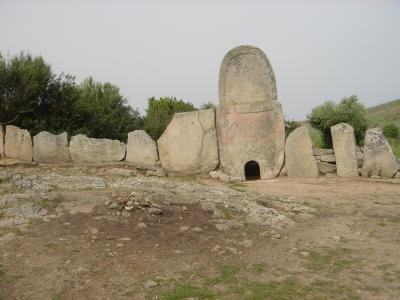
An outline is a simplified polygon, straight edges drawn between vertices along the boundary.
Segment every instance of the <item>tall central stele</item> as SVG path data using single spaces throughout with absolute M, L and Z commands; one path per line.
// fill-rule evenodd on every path
M 281 106 L 277 99 L 277 92 L 275 76 L 269 61 L 263 51 L 256 47 L 250 46 L 239 46 L 228 52 L 222 62 L 219 80 L 219 98 L 220 104 L 217 110 L 217 131 L 220 161 L 221 167 L 224 172 L 231 176 L 245 179 L 245 167 L 247 163 L 258 164 L 261 179 L 277 177 L 282 168 L 284 160 L 285 130 L 283 114 Z

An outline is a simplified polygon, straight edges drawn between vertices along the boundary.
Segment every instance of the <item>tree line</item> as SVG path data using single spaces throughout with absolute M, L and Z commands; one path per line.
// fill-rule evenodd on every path
M 50 65 L 40 56 L 35 57 L 27 53 L 21 53 L 8 58 L 0 54 L 0 124 L 5 125 L 11 124 L 28 130 L 34 135 L 41 131 L 47 131 L 57 134 L 65 131 L 72 135 L 81 133 L 93 138 L 108 138 L 126 141 L 128 132 L 138 129 L 145 129 L 154 140 L 159 138 L 172 118 L 175 112 L 193 111 L 197 109 L 192 103 L 177 99 L 173 97 L 149 98 L 145 115 L 141 116 L 138 110 L 131 107 L 126 99 L 121 93 L 118 87 L 108 82 L 103 83 L 95 81 L 91 76 L 78 84 L 74 76 L 67 74 L 55 74 Z M 212 107 L 213 103 L 204 103 L 201 108 Z

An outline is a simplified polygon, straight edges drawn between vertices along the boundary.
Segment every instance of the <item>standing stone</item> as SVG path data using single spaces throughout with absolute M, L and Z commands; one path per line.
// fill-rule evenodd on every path
M 3 158 L 5 156 L 4 149 L 4 133 L 2 125 L 0 125 L 0 158 Z
M 141 165 L 156 166 L 158 158 L 157 147 L 156 143 L 152 139 L 145 131 L 141 130 L 135 130 L 135 131 L 128 133 L 127 151 L 126 160 L 136 164 Z
M 337 175 L 340 177 L 359 177 L 358 166 L 356 148 L 356 143 L 353 126 L 345 123 L 341 123 L 331 127 L 331 132 L 334 151 L 335 152 L 337 171 Z
M 4 149 L 6 157 L 11 158 L 18 159 L 22 161 L 32 161 L 33 152 L 31 134 L 25 129 L 21 129 L 15 126 L 11 125 L 6 125 L 6 131 Z
M 40 133 L 33 137 L 33 153 L 34 161 L 41 162 L 66 162 L 70 161 L 70 158 L 68 148 L 68 137 L 66 132 L 62 133 L 58 135 L 54 135 L 45 131 L 40 132 Z
M 307 126 L 304 125 L 297 128 L 289 134 L 286 142 L 285 153 L 286 160 L 285 164 L 287 171 L 289 177 L 303 177 L 316 178 L 318 175 L 318 171 L 317 162 L 313 155 L 312 142 L 309 134 L 309 130 Z
M 187 174 L 208 173 L 216 168 L 219 163 L 215 123 L 215 113 L 213 109 L 196 111 L 180 113 L 176 113 L 165 131 L 157 142 L 161 165 L 168 173 Z
M 261 178 L 272 178 L 278 176 L 283 165 L 284 157 L 285 136 L 284 119 L 281 106 L 277 99 L 277 92 L 275 76 L 271 66 L 265 54 L 258 48 L 250 46 L 239 46 L 228 52 L 224 58 L 220 69 L 219 88 L 219 98 L 220 104 L 217 110 L 217 130 L 220 161 L 222 170 L 230 176 L 245 179 L 245 165 L 249 162 L 254 162 L 258 164 Z
M 367 129 L 364 144 L 364 152 L 362 172 L 363 177 L 375 176 L 379 176 L 391 178 L 394 177 L 397 172 L 400 171 L 400 162 L 393 154 L 391 147 L 385 137 L 381 129 L 379 128 Z
M 93 163 L 116 162 L 120 161 L 125 158 L 126 148 L 125 144 L 117 140 L 88 138 L 86 135 L 79 134 L 72 137 L 70 143 L 69 151 L 70 155 L 72 161 L 77 162 L 89 162 Z

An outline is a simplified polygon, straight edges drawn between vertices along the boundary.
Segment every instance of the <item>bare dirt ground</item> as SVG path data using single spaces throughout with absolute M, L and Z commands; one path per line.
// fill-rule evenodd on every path
M 225 184 L 206 178 L 189 179 L 131 176 L 126 166 L 119 168 L 97 167 L 11 166 L 0 169 L 0 299 L 400 299 L 400 181 L 322 179 L 312 180 L 283 178 L 234 184 Z

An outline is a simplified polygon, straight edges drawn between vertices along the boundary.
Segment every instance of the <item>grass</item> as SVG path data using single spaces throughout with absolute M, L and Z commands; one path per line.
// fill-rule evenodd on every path
M 369 126 L 373 127 L 380 126 L 380 127 L 389 122 L 392 122 L 400 126 L 400 99 L 384 103 L 367 109 L 367 116 L 366 116 Z
M 344 248 L 324 248 L 318 251 L 316 250 L 308 250 L 309 255 L 306 258 L 305 267 L 310 270 L 314 272 L 325 272 L 331 275 L 336 275 L 336 274 L 352 267 L 358 260 L 352 257 L 350 249 Z
M 246 185 L 240 182 L 233 182 L 229 184 L 229 187 L 234 190 L 241 192 L 246 192 Z
M 49 205 L 48 201 L 45 199 L 39 198 L 41 199 L 38 199 L 34 202 L 35 206 L 39 207 L 41 209 L 47 208 Z
M 397 158 L 400 158 L 400 140 L 398 139 L 392 138 L 388 138 L 388 141 L 392 148 L 392 150 L 394 154 Z
M 195 278 L 192 275 L 187 282 L 180 280 L 173 281 L 171 286 L 167 287 L 163 286 L 159 286 L 157 290 L 152 291 L 147 295 L 149 299 L 154 299 L 156 295 L 158 299 L 174 300 L 183 299 L 247 299 L 257 300 L 268 299 L 277 300 L 306 299 L 358 299 L 359 297 L 350 288 L 331 280 L 321 280 L 313 281 L 308 284 L 302 282 L 291 274 L 288 274 L 284 279 L 277 281 L 271 281 L 263 282 L 259 280 L 260 274 L 265 271 L 265 264 L 254 264 L 249 268 L 232 264 L 218 266 L 217 273 L 213 276 L 206 276 L 198 273 Z

